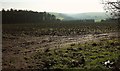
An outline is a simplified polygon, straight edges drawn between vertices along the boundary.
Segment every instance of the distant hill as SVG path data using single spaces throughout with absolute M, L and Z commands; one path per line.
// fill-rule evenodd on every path
M 81 13 L 72 14 L 62 13 L 52 13 L 52 12 L 50 13 L 56 16 L 56 17 L 62 20 L 74 20 L 87 19 L 92 19 L 99 20 L 108 18 L 109 17 L 105 14 L 107 13 L 101 12 L 95 12 Z
M 68 15 L 64 13 L 60 13 L 50 12 L 48 13 L 52 14 L 56 16 L 56 18 L 63 20 L 74 20 L 74 18 L 73 17 Z

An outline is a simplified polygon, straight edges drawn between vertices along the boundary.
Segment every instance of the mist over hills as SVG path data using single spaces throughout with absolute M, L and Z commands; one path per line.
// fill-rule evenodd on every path
M 49 12 L 54 15 L 58 18 L 62 20 L 76 20 L 85 19 L 89 19 L 100 20 L 109 18 L 108 15 L 107 16 L 105 12 L 95 12 L 81 13 L 71 14 L 63 13 L 59 13 Z
M 52 14 L 56 16 L 56 18 L 63 20 L 75 20 L 73 17 L 65 13 L 58 13 L 54 12 L 50 12 L 48 13 Z

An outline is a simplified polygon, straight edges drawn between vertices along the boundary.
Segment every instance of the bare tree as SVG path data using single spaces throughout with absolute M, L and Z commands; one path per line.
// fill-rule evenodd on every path
M 113 19 L 114 18 L 120 19 L 120 0 L 102 0 L 102 4 L 104 4 L 104 8 L 107 14 L 108 13 L 109 13 Z

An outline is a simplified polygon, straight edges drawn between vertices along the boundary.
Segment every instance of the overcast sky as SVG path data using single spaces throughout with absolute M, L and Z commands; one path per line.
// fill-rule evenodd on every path
M 41 12 L 39 11 L 53 12 L 68 13 L 76 13 L 91 12 L 104 12 L 103 7 L 102 3 L 101 5 L 101 0 L 0 0 L 0 5 L 1 3 L 0 9 L 4 8 L 7 9 L 13 8 L 14 9 L 21 9 L 25 10 L 23 9 L 27 10 L 25 9 L 30 10 L 37 11 Z

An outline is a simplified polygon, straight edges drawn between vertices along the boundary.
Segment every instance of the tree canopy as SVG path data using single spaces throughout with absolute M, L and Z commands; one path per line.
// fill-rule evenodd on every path
M 18 10 L 14 9 L 16 10 L 11 9 L 9 10 L 4 10 L 3 8 L 2 13 L 2 20 L 3 24 L 6 23 L 8 24 L 13 23 L 11 24 L 18 23 L 37 23 L 48 22 L 52 22 L 61 21 L 58 19 L 53 15 L 46 12 L 38 12 L 32 11 L 22 10 Z

